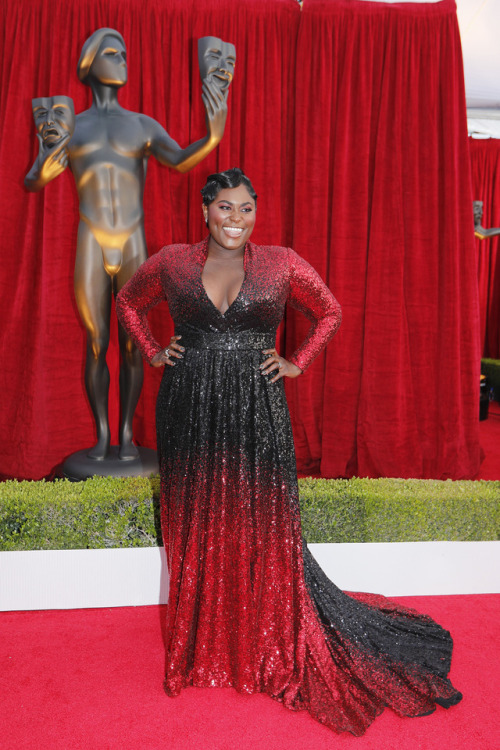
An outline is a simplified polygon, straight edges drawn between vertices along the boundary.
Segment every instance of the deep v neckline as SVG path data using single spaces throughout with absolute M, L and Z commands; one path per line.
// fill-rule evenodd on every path
M 245 244 L 243 259 L 243 279 L 236 295 L 232 302 L 228 305 L 227 309 L 223 312 L 218 308 L 210 297 L 203 282 L 203 273 L 208 256 L 208 241 L 207 239 L 205 250 L 200 269 L 200 283 L 205 297 L 213 308 L 221 317 L 225 317 L 227 314 L 233 307 L 238 300 L 242 292 L 244 286 L 246 282 L 248 273 L 247 264 L 248 255 L 247 251 L 248 247 L 248 243 Z

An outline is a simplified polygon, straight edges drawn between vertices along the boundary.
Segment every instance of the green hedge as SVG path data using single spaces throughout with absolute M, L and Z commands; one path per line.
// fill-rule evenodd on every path
M 500 360 L 492 359 L 481 359 L 481 373 L 487 377 L 489 387 L 493 389 L 494 398 L 496 401 L 500 401 Z
M 349 480 L 299 479 L 304 536 L 308 542 L 389 542 L 445 540 L 461 541 L 494 540 L 499 537 L 500 517 L 500 482 L 381 479 L 353 479 Z M 8 481 L 0 484 L 0 550 L 67 549 L 156 546 L 161 543 L 159 527 L 159 479 L 131 478 L 127 479 L 95 477 L 84 482 L 76 483 L 65 480 L 33 482 Z
M 6 481 L 0 485 L 0 550 L 71 549 L 155 546 L 160 543 L 158 508 L 159 479 L 94 477 L 84 482 L 72 482 L 68 480 L 57 480 L 53 482 Z
M 500 482 L 475 481 L 379 479 L 354 479 L 348 480 L 305 479 L 300 481 L 301 504 L 304 535 L 308 542 L 392 542 L 448 540 L 453 541 L 497 540 L 500 536 Z

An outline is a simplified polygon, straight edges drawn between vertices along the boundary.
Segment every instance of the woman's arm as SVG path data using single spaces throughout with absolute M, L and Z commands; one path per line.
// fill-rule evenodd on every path
M 307 368 L 337 331 L 340 325 L 342 316 L 340 305 L 319 275 L 310 265 L 293 251 L 289 248 L 290 278 L 290 290 L 288 300 L 290 305 L 304 314 L 312 323 L 305 340 L 288 360 L 296 365 L 303 371 Z
M 147 318 L 149 310 L 164 299 L 165 295 L 162 282 L 162 272 L 164 268 L 164 253 L 160 251 L 143 263 L 128 282 L 123 286 L 116 299 L 116 309 L 118 318 L 124 329 L 132 339 L 146 359 L 150 361 L 162 348 L 152 334 Z

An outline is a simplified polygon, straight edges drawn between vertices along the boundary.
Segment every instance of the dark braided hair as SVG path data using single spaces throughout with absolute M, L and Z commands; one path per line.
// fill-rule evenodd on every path
M 237 187 L 241 185 L 245 186 L 253 200 L 257 201 L 257 195 L 249 179 L 240 168 L 232 168 L 219 173 L 215 173 L 208 176 L 206 183 L 201 192 L 203 199 L 203 204 L 207 206 L 214 201 L 219 192 L 224 189 Z

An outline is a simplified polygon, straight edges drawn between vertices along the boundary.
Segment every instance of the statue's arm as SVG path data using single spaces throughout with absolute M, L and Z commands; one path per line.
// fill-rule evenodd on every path
M 191 144 L 185 148 L 181 148 L 157 122 L 148 117 L 149 143 L 148 152 L 155 156 L 161 164 L 174 168 L 180 172 L 187 172 L 204 159 L 218 144 L 222 138 L 224 131 L 227 114 L 227 107 L 224 95 L 220 92 L 214 84 L 205 80 L 202 87 L 202 97 L 206 112 L 207 135 L 201 139 Z
M 500 228 L 494 228 L 486 229 L 481 225 L 476 225 L 474 229 L 475 236 L 481 240 L 487 238 L 494 236 L 500 235 Z
M 41 137 L 37 134 L 40 149 L 37 157 L 31 168 L 25 177 L 24 183 L 26 188 L 30 191 L 36 192 L 43 188 L 46 184 L 58 176 L 66 169 L 68 162 L 68 156 L 66 146 L 72 135 L 64 136 L 58 144 L 51 149 L 45 148 Z

